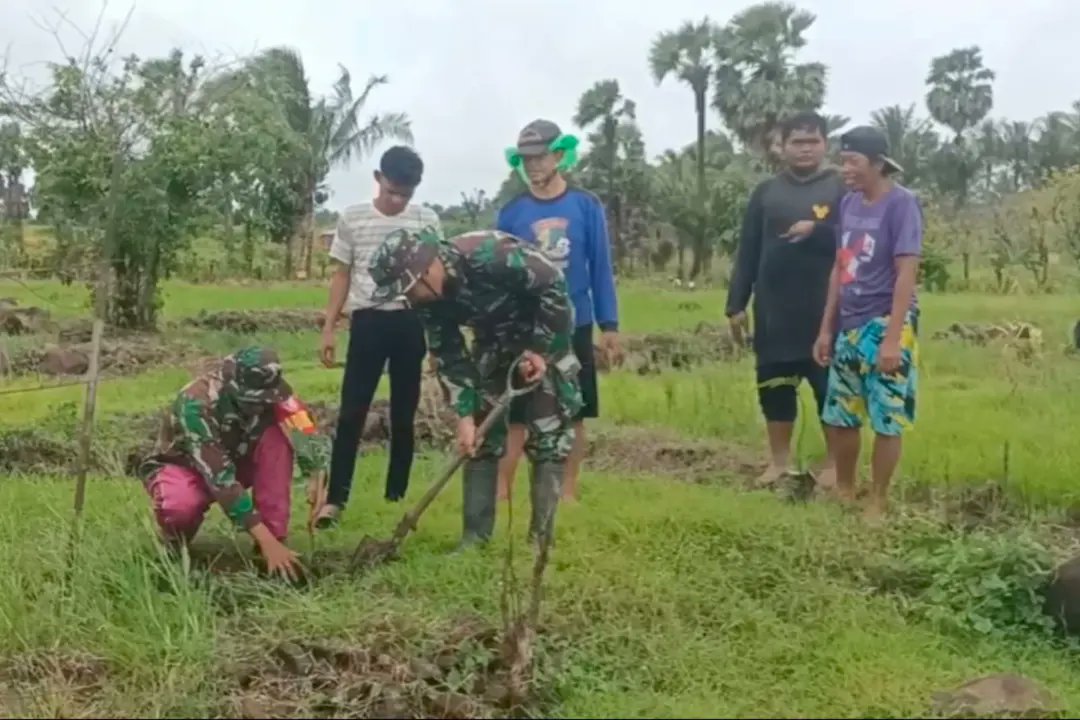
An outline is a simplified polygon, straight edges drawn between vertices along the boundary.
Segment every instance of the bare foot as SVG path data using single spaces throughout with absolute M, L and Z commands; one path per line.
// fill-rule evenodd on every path
M 786 472 L 786 468 L 780 468 L 770 464 L 762 474 L 755 480 L 754 485 L 759 488 L 765 488 L 773 486 Z
M 836 484 L 834 492 L 834 496 L 843 503 L 853 505 L 856 503 L 856 493 L 854 488 L 844 488 Z
M 836 472 L 834 467 L 829 466 L 823 468 L 817 473 L 816 478 L 818 487 L 827 490 L 836 490 Z
M 887 501 L 871 498 L 866 503 L 863 513 L 863 518 L 870 526 L 879 526 L 884 522 L 887 510 Z

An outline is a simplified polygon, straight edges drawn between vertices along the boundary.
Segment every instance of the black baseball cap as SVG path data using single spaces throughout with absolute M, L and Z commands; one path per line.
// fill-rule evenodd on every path
M 854 152 L 865 156 L 872 161 L 881 159 L 886 174 L 903 172 L 903 168 L 894 160 L 889 157 L 888 141 L 883 132 L 876 128 L 869 126 L 860 126 L 842 134 L 840 139 L 841 151 Z
M 516 145 L 518 153 L 523 156 L 538 156 L 550 153 L 550 144 L 562 135 L 561 130 L 557 124 L 551 121 L 543 119 L 537 119 L 526 125 L 519 134 Z

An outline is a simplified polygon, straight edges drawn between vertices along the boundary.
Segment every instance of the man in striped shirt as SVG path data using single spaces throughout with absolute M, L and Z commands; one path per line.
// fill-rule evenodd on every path
M 427 350 L 423 328 L 414 311 L 407 308 L 402 297 L 378 304 L 371 298 L 375 287 L 368 270 L 369 258 L 387 235 L 398 230 L 417 232 L 428 226 L 439 229 L 439 219 L 432 209 L 410 202 L 423 174 L 423 161 L 412 149 L 399 145 L 384 152 L 375 176 L 379 191 L 372 201 L 347 207 L 340 217 L 330 253 L 334 266 L 322 338 L 321 356 L 326 367 L 335 365 L 335 323 L 344 308 L 351 314 L 350 333 L 340 403 L 340 413 L 333 447 L 327 501 L 318 513 L 316 524 L 323 529 L 335 523 L 347 502 L 353 478 L 359 439 L 373 396 L 385 366 L 389 364 L 390 388 L 390 456 L 385 489 L 386 500 L 399 501 L 406 492 L 414 450 L 414 419 L 420 396 L 422 362 Z

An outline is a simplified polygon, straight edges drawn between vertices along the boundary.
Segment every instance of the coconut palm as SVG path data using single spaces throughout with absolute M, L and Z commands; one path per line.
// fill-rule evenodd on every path
M 687 21 L 676 30 L 662 32 L 655 39 L 649 52 L 649 65 L 655 82 L 659 85 L 668 77 L 673 76 L 689 86 L 693 93 L 696 121 L 697 163 L 697 195 L 703 198 L 705 191 L 706 139 L 706 104 L 711 79 L 714 72 L 713 42 L 717 27 L 706 17 L 700 22 Z
M 351 73 L 344 67 L 339 65 L 339 74 L 330 96 L 318 98 L 312 93 L 301 56 L 291 48 L 270 48 L 254 57 L 245 68 L 247 77 L 262 92 L 275 100 L 287 124 L 303 141 L 302 175 L 297 180 L 302 202 L 294 233 L 304 241 L 305 269 L 310 275 L 311 253 L 314 241 L 314 216 L 316 208 L 327 198 L 326 178 L 332 168 L 349 165 L 352 160 L 370 153 L 376 145 L 389 138 L 412 142 L 410 119 L 403 113 L 374 114 L 363 120 L 362 114 L 373 90 L 389 81 L 386 76 L 371 76 L 358 96 L 353 94 Z M 285 269 L 287 275 L 292 275 L 293 237 L 289 239 Z
M 1033 128 L 1031 124 L 1023 121 L 1003 121 L 1000 128 L 1002 143 L 1002 159 L 1008 168 L 1008 172 L 1012 190 L 1016 192 L 1029 185 L 1032 180 L 1032 166 L 1034 154 L 1033 141 Z
M 939 139 L 933 128 L 930 119 L 918 118 L 916 106 L 912 104 L 906 107 L 894 104 L 871 113 L 871 123 L 885 134 L 890 148 L 890 154 L 904 169 L 904 182 L 909 185 L 917 186 L 929 180 L 930 166 L 939 143 Z
M 594 129 L 589 137 L 592 148 L 589 153 L 593 169 L 603 168 L 605 190 L 602 192 L 611 220 L 613 238 L 617 240 L 621 237 L 619 201 L 616 185 L 619 164 L 620 126 L 625 122 L 635 120 L 636 108 L 634 102 L 623 97 L 617 80 L 600 80 L 583 93 L 579 100 L 578 109 L 572 121 L 583 130 Z M 622 256 L 621 248 L 616 248 L 616 256 Z M 602 159 L 597 164 L 595 154 L 599 154 Z M 583 166 L 583 171 L 591 164 L 587 161 Z

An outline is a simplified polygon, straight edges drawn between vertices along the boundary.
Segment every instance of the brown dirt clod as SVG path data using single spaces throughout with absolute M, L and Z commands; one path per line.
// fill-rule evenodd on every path
M 744 351 L 734 340 L 727 326 L 701 322 L 693 330 L 625 336 L 622 341 L 624 355 L 621 362 L 613 366 L 599 349 L 595 348 L 598 371 L 607 371 L 617 368 L 632 371 L 642 375 L 658 373 L 666 369 L 690 370 L 707 362 L 729 360 L 737 357 Z
M 747 478 L 755 476 L 761 471 L 760 462 L 748 455 L 747 450 L 734 446 L 728 446 L 709 441 L 686 439 L 673 432 L 650 428 L 635 428 L 623 427 L 613 431 L 601 431 L 590 435 L 589 464 L 593 470 L 604 472 L 623 472 L 638 475 L 659 475 L 699 482 L 714 480 L 724 476 Z
M 19 307 L 17 301 L 11 298 L 1 298 L 0 303 L 0 334 L 15 335 L 23 335 L 41 332 L 48 328 L 50 324 L 50 313 L 46 310 L 35 306 Z
M 1007 717 L 1012 718 L 1042 718 L 1057 717 L 1061 711 L 1061 702 L 1044 687 L 1025 677 L 1009 673 L 1002 673 L 972 680 L 951 691 L 936 693 L 933 699 L 933 714 L 946 717 L 981 718 Z

